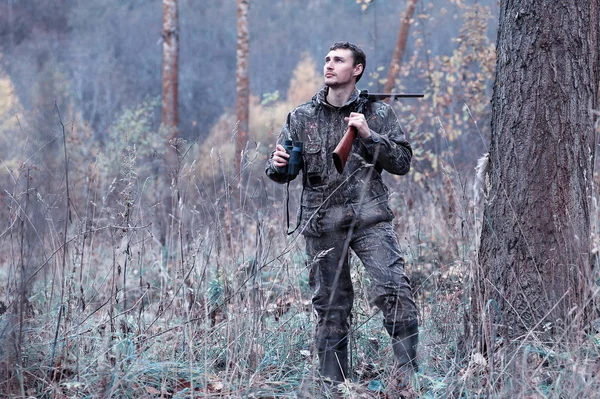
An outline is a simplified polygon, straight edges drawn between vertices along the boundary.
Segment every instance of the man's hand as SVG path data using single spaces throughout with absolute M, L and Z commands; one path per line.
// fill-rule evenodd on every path
M 361 138 L 368 138 L 371 136 L 371 132 L 364 115 L 360 113 L 352 112 L 349 117 L 346 117 L 345 120 L 348 124 L 348 126 L 352 126 L 356 128 L 358 133 Z
M 290 156 L 285 150 L 283 146 L 279 144 L 278 144 L 272 156 L 273 164 L 275 167 L 280 168 L 285 166 L 288 164 L 288 160 Z

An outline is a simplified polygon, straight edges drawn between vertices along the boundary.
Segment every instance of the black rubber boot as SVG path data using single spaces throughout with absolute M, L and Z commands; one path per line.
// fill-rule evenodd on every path
M 416 393 L 413 388 L 413 377 L 415 372 L 418 368 L 416 359 L 416 355 L 418 342 L 418 323 L 415 319 L 415 321 L 401 328 L 396 328 L 392 337 L 392 345 L 395 357 L 395 364 L 390 373 L 390 377 L 387 384 L 386 392 L 390 397 L 406 399 L 416 398 Z
M 417 370 L 416 354 L 419 337 L 418 336 L 418 321 L 413 322 L 403 328 L 397 328 L 392 337 L 392 345 L 398 368 L 410 365 L 414 370 Z
M 318 351 L 319 369 L 322 379 L 322 398 L 341 398 L 340 392 L 337 388 L 338 384 L 343 383 L 348 376 L 348 362 L 347 339 L 340 340 L 325 340 L 321 343 L 324 350 Z
M 321 376 L 337 384 L 339 383 L 343 383 L 348 373 L 348 358 L 347 343 L 345 339 L 343 340 L 325 340 L 325 350 L 318 352 L 320 370 Z

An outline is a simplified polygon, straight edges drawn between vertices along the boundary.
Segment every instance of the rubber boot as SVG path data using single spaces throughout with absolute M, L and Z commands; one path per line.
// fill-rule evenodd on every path
M 392 339 L 392 345 L 395 357 L 395 366 L 390 375 L 387 392 L 390 397 L 407 399 L 416 398 L 416 393 L 413 388 L 413 381 L 414 374 L 417 369 L 416 355 L 418 342 L 418 325 L 416 321 L 405 328 L 397 329 Z
M 348 360 L 347 339 L 341 340 L 324 340 L 325 350 L 318 352 L 320 374 L 323 378 L 323 389 L 324 397 L 331 398 L 341 397 L 336 387 L 338 384 L 343 383 L 348 375 Z
M 392 337 L 392 345 L 396 361 L 398 367 L 410 366 L 415 370 L 417 369 L 416 355 L 418 342 L 418 324 L 416 321 L 401 329 L 397 329 Z

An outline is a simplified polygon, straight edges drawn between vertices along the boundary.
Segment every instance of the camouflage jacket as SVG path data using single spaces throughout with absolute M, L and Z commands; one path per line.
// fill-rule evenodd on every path
M 375 223 L 393 220 L 393 215 L 388 206 L 388 191 L 383 182 L 381 174 L 383 170 L 396 175 L 403 175 L 409 172 L 412 151 L 393 109 L 387 104 L 380 102 L 372 102 L 361 96 L 357 88 L 346 104 L 338 109 L 326 101 L 327 87 L 323 87 L 311 101 L 299 106 L 289 113 L 276 143 L 283 145 L 285 139 L 304 142 L 301 206 L 298 215 L 301 220 L 301 233 L 307 236 L 318 236 L 327 231 L 347 229 L 352 225 L 355 229 L 366 227 Z M 344 119 L 352 112 L 356 112 L 361 101 L 365 103 L 362 111 L 372 132 L 369 139 L 356 138 L 342 175 L 338 173 L 333 163 L 332 154 L 348 127 Z M 270 158 L 266 166 L 266 175 L 277 183 L 287 183 L 287 175 L 274 167 Z

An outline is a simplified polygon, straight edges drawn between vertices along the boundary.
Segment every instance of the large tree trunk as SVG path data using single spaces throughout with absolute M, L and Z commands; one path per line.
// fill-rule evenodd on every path
M 555 343 L 560 337 L 569 339 L 585 322 L 594 288 L 591 278 L 589 205 L 592 194 L 592 178 L 595 149 L 593 109 L 597 108 L 599 75 L 598 0 L 560 0 L 550 4 L 544 0 L 514 0 L 501 2 L 497 49 L 497 72 L 492 101 L 492 128 L 489 171 L 490 189 L 485 209 L 479 254 L 480 267 L 475 278 L 472 313 L 475 325 L 484 326 L 475 336 L 483 333 L 488 345 L 497 333 L 507 339 L 548 339 Z
M 236 158 L 236 172 L 241 173 L 241 155 L 246 145 L 248 136 L 249 102 L 249 83 L 248 70 L 249 48 L 249 26 L 248 22 L 249 4 L 249 0 L 237 0 L 237 46 L 236 87 L 237 98 L 236 107 L 236 115 L 238 124 L 237 128 L 235 160 Z
M 165 128 L 169 129 L 169 138 L 173 139 L 177 137 L 177 127 L 179 122 L 178 109 L 178 66 L 179 44 L 178 11 L 177 0 L 163 0 L 163 57 L 162 80 L 162 123 Z
M 417 4 L 418 0 L 408 0 L 407 8 L 403 15 L 401 25 L 397 39 L 396 45 L 392 57 L 388 71 L 388 76 L 384 88 L 384 92 L 388 93 L 392 91 L 395 85 L 395 79 L 399 72 L 401 63 L 405 50 L 412 18 Z

